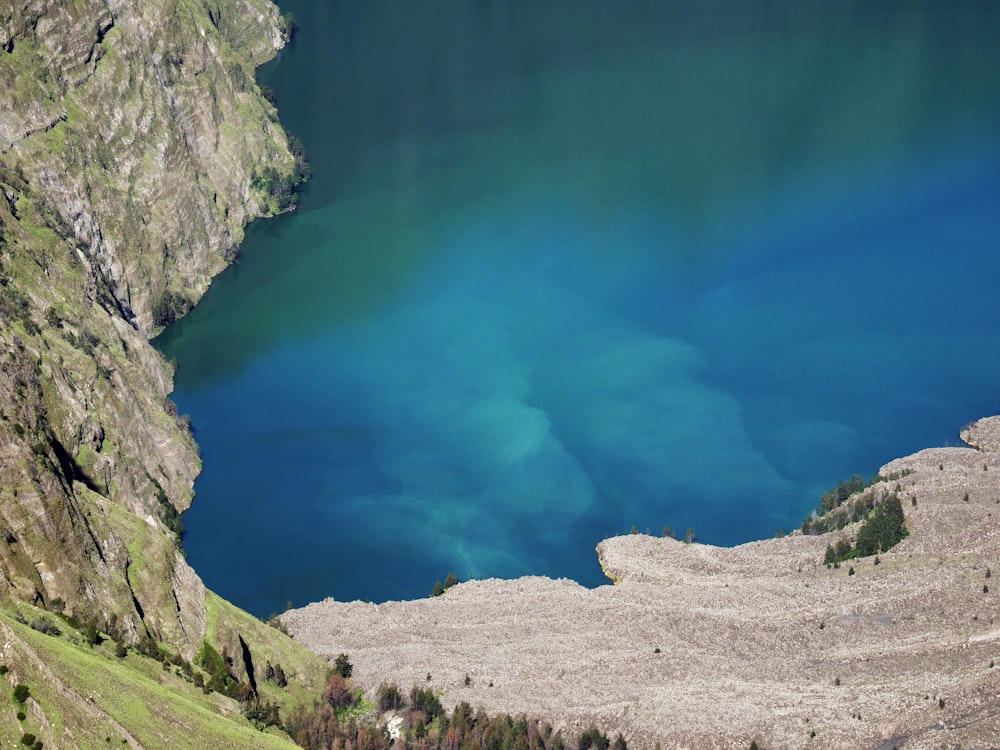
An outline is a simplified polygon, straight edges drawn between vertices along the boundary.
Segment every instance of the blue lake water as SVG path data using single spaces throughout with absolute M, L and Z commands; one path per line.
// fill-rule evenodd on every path
M 198 308 L 157 341 L 178 366 L 174 399 L 192 418 L 204 461 L 194 506 L 185 516 L 187 557 L 213 589 L 259 615 L 327 596 L 381 600 L 423 596 L 451 570 L 463 578 L 541 574 L 602 583 L 593 548 L 601 538 L 630 530 L 696 529 L 700 541 L 732 545 L 797 527 L 829 485 L 921 447 L 955 442 L 962 423 L 997 411 L 1000 376 L 1000 51 L 1000 3 L 726 3 L 567 1 L 300 2 L 282 3 L 301 24 L 297 41 L 260 75 L 276 90 L 282 122 L 305 143 L 315 174 L 297 214 L 251 226 L 240 262 L 220 277 Z

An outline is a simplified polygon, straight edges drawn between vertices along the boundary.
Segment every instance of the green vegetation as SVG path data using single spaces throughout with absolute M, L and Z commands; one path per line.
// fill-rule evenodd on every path
M 63 730 L 71 729 L 76 747 L 107 747 L 106 738 L 110 737 L 115 745 L 137 743 L 149 748 L 218 748 L 222 750 L 241 750 L 245 748 L 293 748 L 291 740 L 273 728 L 262 733 L 258 717 L 278 718 L 278 705 L 251 701 L 244 705 L 216 693 L 204 694 L 175 662 L 183 661 L 176 654 L 161 662 L 134 649 L 124 661 L 113 658 L 114 641 L 105 637 L 99 645 L 88 644 L 86 628 L 64 627 L 61 637 L 41 633 L 21 621 L 41 614 L 29 605 L 19 605 L 19 611 L 0 609 L 0 622 L 8 631 L 5 663 L 23 681 L 12 688 L 11 699 L 21 707 L 29 698 L 46 719 L 40 726 L 27 717 L 28 725 L 15 725 L 13 712 L 0 717 L 0 736 L 13 738 L 28 734 L 35 735 L 29 747 L 62 747 Z M 124 727 L 135 742 L 127 742 L 116 726 Z
M 899 497 L 894 494 L 886 498 L 872 509 L 858 532 L 853 544 L 842 538 L 836 544 L 827 546 L 824 562 L 829 565 L 860 557 L 865 557 L 888 551 L 908 535 L 901 503 Z
M 290 42 L 294 37 L 298 29 L 298 25 L 295 16 L 290 12 L 283 14 L 280 19 L 282 35 L 286 42 Z
M 7 644 L 0 673 L 9 674 L 10 711 L 0 712 L 0 735 L 8 746 L 20 738 L 25 747 L 134 746 L 184 748 L 292 747 L 280 730 L 282 714 L 315 701 L 329 666 L 307 650 L 202 588 L 178 553 L 182 513 L 191 499 L 190 483 L 198 469 L 198 454 L 182 418 L 163 409 L 171 369 L 149 346 L 146 336 L 188 311 L 232 254 L 247 221 L 294 204 L 286 199 L 245 200 L 250 181 L 279 193 L 308 179 L 310 170 L 300 143 L 287 139 L 253 81 L 252 67 L 272 57 L 277 20 L 273 7 L 259 0 L 214 0 L 210 8 L 184 0 L 125 7 L 113 18 L 102 4 L 71 1 L 43 11 L 15 11 L 6 19 L 9 48 L 0 52 L 0 110 L 14 113 L 18 144 L 0 155 L 0 441 L 5 451 L 0 480 L 5 525 L 0 546 L 5 577 L 0 619 Z M 58 21 L 41 40 L 34 28 L 39 16 L 58 12 Z M 108 100 L 128 114 L 118 125 L 105 117 Z M 179 121 L 176 113 L 200 111 L 208 105 L 213 116 Z M 287 18 L 280 28 L 289 35 L 294 24 Z M 191 149 L 189 137 L 206 146 Z
M 457 574 L 450 572 L 446 576 L 443 584 L 439 581 L 435 582 L 435 584 L 430 595 L 432 597 L 441 596 L 449 589 L 460 582 Z
M 192 302 L 182 294 L 170 291 L 164 291 L 153 300 L 152 311 L 154 326 L 161 328 L 166 327 L 185 314 L 193 307 Z
M 625 738 L 619 733 L 613 743 L 594 725 L 582 732 L 576 744 L 567 743 L 550 725 L 523 716 L 489 715 L 481 708 L 474 711 L 468 702 L 460 703 L 449 717 L 437 693 L 432 688 L 413 686 L 406 701 L 396 683 L 382 683 L 377 692 L 377 704 L 369 703 L 342 673 L 347 668 L 331 671 L 320 699 L 282 711 L 274 704 L 258 699 L 246 702 L 242 712 L 247 727 L 270 732 L 284 731 L 301 747 L 310 750 L 332 748 L 352 748 L 366 750 L 527 750 L 628 750 Z M 401 718 L 400 737 L 394 741 L 379 727 L 389 712 Z M 224 663 L 226 658 L 211 647 L 203 647 L 198 660 L 207 665 Z M 279 734 L 264 734 L 271 741 L 280 742 Z M 272 747 L 252 741 L 244 747 Z M 213 747 L 235 747 L 231 744 L 204 744 Z M 345 656 L 340 666 L 349 664 Z
M 591 747 L 595 750 L 609 750 L 610 742 L 607 736 L 599 731 L 596 727 L 592 726 L 581 734 L 578 743 L 578 750 L 590 750 Z
M 855 543 L 855 549 L 859 557 L 870 556 L 879 552 L 886 552 L 908 535 L 905 525 L 905 520 L 900 499 L 895 495 L 891 495 L 877 505 L 859 531 Z
M 875 507 L 874 496 L 869 493 L 865 495 L 864 490 L 883 482 L 895 481 L 913 473 L 911 469 L 885 476 L 877 475 L 866 482 L 860 475 L 854 475 L 849 480 L 843 481 L 823 494 L 818 507 L 803 523 L 801 529 L 804 534 L 816 535 L 844 528 L 851 523 L 864 519 Z
M 402 719 L 399 738 L 394 743 L 377 725 L 375 716 L 359 717 L 360 699 L 348 680 L 335 671 L 329 679 L 321 700 L 309 711 L 300 708 L 286 719 L 285 728 L 300 746 L 309 750 L 333 747 L 357 748 L 367 750 L 455 750 L 564 750 L 573 746 L 548 724 L 523 716 L 489 715 L 481 708 L 474 710 L 467 701 L 457 705 L 449 718 L 436 693 L 430 688 L 413 687 L 406 703 L 396 683 L 382 683 L 377 694 L 377 710 L 379 714 L 394 712 Z M 576 745 L 577 750 L 611 750 L 612 744 L 607 735 L 592 725 L 581 734 Z M 613 750 L 628 750 L 624 737 L 619 733 L 613 744 Z
M 208 690 L 230 695 L 234 690 L 237 684 L 236 680 L 230 673 L 225 659 L 208 641 L 204 641 L 196 659 L 196 665 L 205 670 L 209 678 L 205 685 Z
M 335 658 L 334 668 L 336 673 L 345 679 L 350 678 L 353 672 L 353 667 L 349 661 L 349 657 L 346 654 L 342 653 Z
M 268 165 L 254 172 L 251 182 L 251 188 L 259 194 L 270 198 L 271 213 L 280 213 L 294 209 L 297 204 L 297 196 L 301 186 L 311 178 L 312 172 L 302 144 L 296 137 L 289 136 L 289 150 L 293 158 L 293 166 L 291 172 L 282 172 L 273 166 Z

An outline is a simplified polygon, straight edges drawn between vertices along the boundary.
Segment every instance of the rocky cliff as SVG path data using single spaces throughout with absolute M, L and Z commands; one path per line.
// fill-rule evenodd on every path
M 294 180 L 295 161 L 273 108 L 254 82 L 254 67 L 275 54 L 286 34 L 276 7 L 266 0 L 8 0 L 0 5 L 0 420 L 0 588 L 13 596 L 94 620 L 130 641 L 147 636 L 173 645 L 190 658 L 206 633 L 205 588 L 179 552 L 179 514 L 188 507 L 199 464 L 196 446 L 169 399 L 172 369 L 148 344 L 148 336 L 199 299 L 212 278 L 233 258 L 247 222 L 281 208 L 263 174 Z
M 492 711 L 525 712 L 572 731 L 596 722 L 607 731 L 624 730 L 632 745 L 689 748 L 837 748 L 921 748 L 996 747 L 1000 732 L 1000 582 L 1000 428 L 1000 417 L 990 417 L 962 431 L 970 447 L 929 449 L 886 465 L 881 474 L 897 477 L 864 490 L 866 501 L 895 494 L 902 499 L 910 536 L 887 553 L 824 566 L 825 546 L 856 533 L 856 526 L 818 536 L 793 535 L 725 549 L 638 534 L 606 540 L 597 549 L 605 572 L 618 583 L 590 590 L 570 581 L 535 578 L 460 583 L 439 598 L 383 604 L 320 602 L 281 616 L 294 636 L 322 654 L 350 653 L 358 682 L 372 689 L 389 675 L 402 685 L 425 684 L 439 691 L 446 706 L 465 701 Z

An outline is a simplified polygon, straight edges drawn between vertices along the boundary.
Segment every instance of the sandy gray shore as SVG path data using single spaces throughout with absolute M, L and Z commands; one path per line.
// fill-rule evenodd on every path
M 441 597 L 379 605 L 326 600 L 281 616 L 293 636 L 325 656 L 349 653 L 357 683 L 371 692 L 384 680 L 433 686 L 447 706 L 463 701 L 492 710 L 544 717 L 571 734 L 593 721 L 608 731 L 622 730 L 634 746 L 748 748 L 752 739 L 762 748 L 1000 748 L 1000 607 L 1000 440 L 1000 416 L 966 427 L 961 436 L 972 447 L 928 449 L 885 465 L 882 475 L 913 471 L 899 480 L 876 484 L 867 492 L 900 494 L 911 535 L 890 552 L 829 569 L 821 563 L 827 544 L 852 530 L 813 537 L 796 534 L 727 549 L 635 534 L 606 540 L 597 549 L 604 571 L 618 583 L 588 590 L 571 581 L 540 578 L 474 581 L 460 584 Z

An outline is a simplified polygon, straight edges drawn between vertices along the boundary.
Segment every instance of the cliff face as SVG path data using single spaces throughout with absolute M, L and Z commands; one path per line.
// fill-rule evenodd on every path
M 188 508 L 199 464 L 196 447 L 170 401 L 171 369 L 147 342 L 148 335 L 193 304 L 235 252 L 247 221 L 279 208 L 258 177 L 267 166 L 291 176 L 295 163 L 274 111 L 253 81 L 253 69 L 283 44 L 283 21 L 268 0 L 162 0 L 151 4 L 110 0 L 17 0 L 0 7 L 0 434 L 0 586 L 12 595 L 114 625 L 127 639 L 149 635 L 177 646 L 190 658 L 206 632 L 204 587 L 178 551 L 179 513 Z

